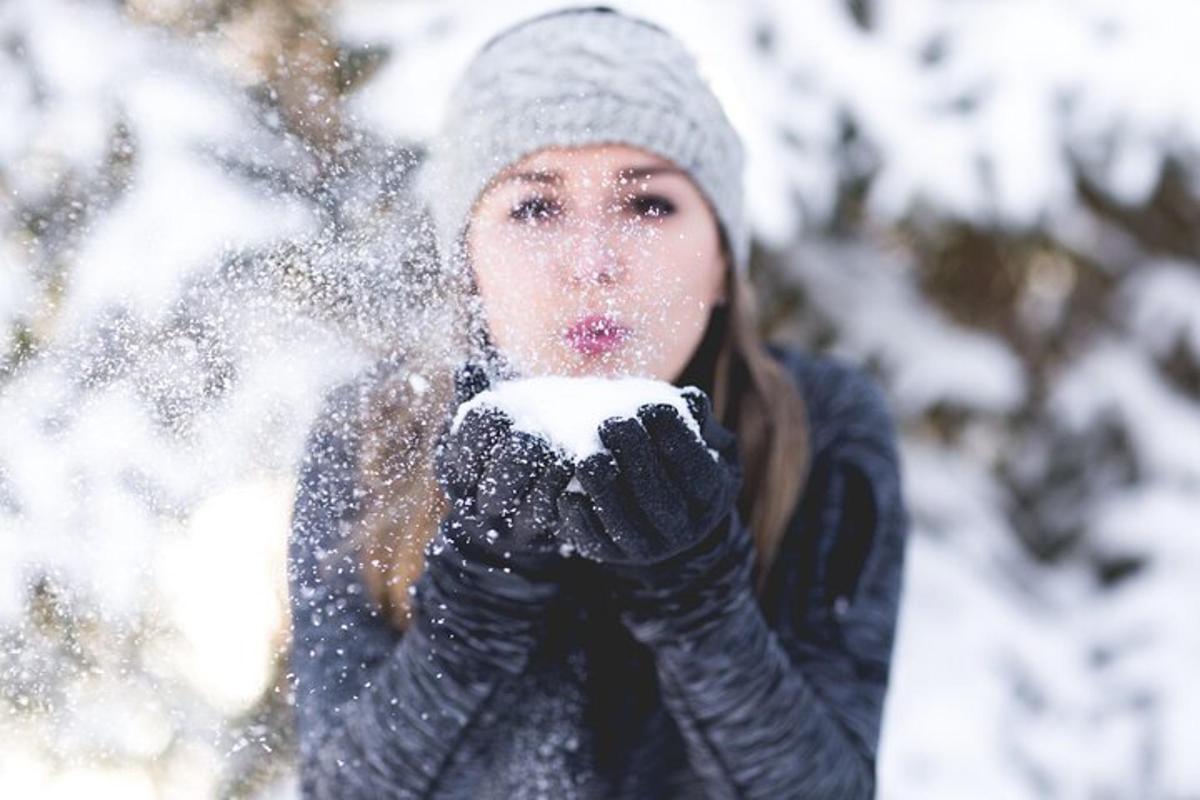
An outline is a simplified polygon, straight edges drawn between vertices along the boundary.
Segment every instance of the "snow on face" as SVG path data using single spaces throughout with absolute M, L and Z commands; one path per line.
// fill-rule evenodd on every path
M 689 410 L 684 394 L 701 392 L 698 388 L 690 386 L 681 389 L 667 382 L 638 377 L 609 378 L 598 376 L 569 377 L 565 376 L 539 376 L 501 382 L 460 405 L 451 421 L 451 431 L 455 432 L 471 408 L 487 406 L 499 409 L 512 419 L 514 428 L 540 436 L 576 463 L 606 449 L 599 436 L 599 429 L 604 420 L 614 417 L 636 418 L 638 409 L 645 404 L 662 403 L 673 406 L 699 441 L 703 441 L 698 424 Z
M 633 375 L 672 381 L 680 375 L 700 344 L 713 308 L 726 292 L 727 269 L 716 218 L 690 174 L 660 155 L 620 143 L 544 148 L 499 171 L 474 208 L 467 232 L 467 245 L 482 308 L 493 341 L 525 375 Z

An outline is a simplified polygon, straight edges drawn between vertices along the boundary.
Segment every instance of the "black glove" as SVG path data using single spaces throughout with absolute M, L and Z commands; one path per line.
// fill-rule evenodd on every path
M 708 397 L 702 391 L 690 389 L 683 393 L 705 442 L 699 441 L 673 406 L 666 404 L 647 404 L 638 409 L 637 418 L 607 419 L 599 429 L 600 439 L 609 451 L 593 454 L 576 466 L 576 477 L 586 493 L 564 492 L 558 500 L 562 536 L 584 557 L 599 562 L 615 574 L 645 578 L 674 561 L 687 561 L 707 539 L 716 538 L 728 525 L 743 480 L 734 434 L 715 420 Z
M 512 428 L 512 419 L 496 408 L 484 406 L 469 410 L 454 433 L 450 432 L 448 419 L 439 440 L 435 457 L 437 479 L 451 500 L 451 512 L 443 526 L 455 549 L 467 557 L 481 560 L 490 565 L 516 570 L 532 577 L 546 577 L 562 563 L 557 535 L 558 519 L 556 500 L 572 476 L 572 465 L 541 437 Z M 456 374 L 457 401 L 464 402 L 488 387 L 487 377 L 479 367 L 469 363 Z
M 439 655 L 438 665 L 454 675 L 462 686 L 487 686 L 497 670 L 518 675 L 541 637 L 550 605 L 560 593 L 561 583 L 551 573 L 552 562 L 566 563 L 542 534 L 555 526 L 541 509 L 555 507 L 552 500 L 531 500 L 534 491 L 552 498 L 554 487 L 568 483 L 571 470 L 547 455 L 550 448 L 527 441 L 511 429 L 511 420 L 492 409 L 467 414 L 458 430 L 451 435 L 448 417 L 439 436 L 435 458 L 435 475 L 451 501 L 450 508 L 425 548 L 426 569 L 414 585 L 417 631 Z M 488 386 L 487 378 L 477 367 L 467 366 L 456 373 L 457 400 L 464 401 Z

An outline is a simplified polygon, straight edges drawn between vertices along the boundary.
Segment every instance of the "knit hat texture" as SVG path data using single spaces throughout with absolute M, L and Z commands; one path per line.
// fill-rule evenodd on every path
M 743 184 L 744 151 L 740 138 L 699 71 L 696 61 L 677 39 L 656 24 L 601 6 L 564 8 L 520 22 L 494 36 L 473 58 L 459 79 L 419 179 L 419 190 L 432 214 L 443 268 L 460 268 L 463 262 L 462 239 L 473 204 L 493 177 L 510 164 L 545 147 L 619 143 L 646 149 L 671 161 L 688 173 L 709 203 L 728 240 L 734 268 L 744 275 L 748 265 L 749 237 L 744 217 Z

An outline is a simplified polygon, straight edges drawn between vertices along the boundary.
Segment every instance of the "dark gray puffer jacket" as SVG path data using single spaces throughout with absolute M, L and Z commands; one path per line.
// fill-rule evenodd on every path
M 427 570 L 417 582 L 411 630 L 402 634 L 385 622 L 366 595 L 357 558 L 336 552 L 361 501 L 353 481 L 355 437 L 349 414 L 353 383 L 332 392 L 310 436 L 300 474 L 289 549 L 289 581 L 293 640 L 290 654 L 300 752 L 299 772 L 304 797 L 379 800 L 383 798 L 771 798 L 865 799 L 875 795 L 877 745 L 890 668 L 908 529 L 893 422 L 881 392 L 864 373 L 840 361 L 768 345 L 794 377 L 808 406 L 813 466 L 761 598 L 754 596 L 750 577 L 733 596 L 700 606 L 686 630 L 657 619 L 625 620 L 606 605 L 589 562 L 568 560 L 577 566 L 545 620 L 495 619 L 513 631 L 494 652 L 472 652 L 468 641 L 447 641 L 443 606 Z M 752 562 L 751 537 L 736 512 L 730 534 L 718 543 L 727 557 Z

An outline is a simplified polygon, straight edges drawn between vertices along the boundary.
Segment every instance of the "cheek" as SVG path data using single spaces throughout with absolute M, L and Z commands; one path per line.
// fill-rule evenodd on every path
M 644 295 L 639 303 L 644 333 L 642 357 L 655 376 L 663 380 L 673 381 L 692 357 L 702 338 L 720 288 L 720 271 L 705 252 L 698 254 L 694 246 L 664 257 L 652 272 L 647 272 Z
M 684 231 L 664 235 L 660 246 L 649 261 L 642 266 L 650 296 L 662 298 L 664 307 L 669 307 L 671 316 L 684 320 L 698 317 L 706 319 L 708 310 L 721 295 L 724 265 L 720 255 L 718 241 L 706 231 Z
M 555 306 L 555 299 L 551 296 L 554 284 L 546 278 L 544 267 L 528 247 L 518 246 L 482 236 L 472 242 L 472 260 L 476 282 L 492 335 L 499 345 L 516 346 L 529 341 L 544 327 L 544 322 Z
M 520 265 L 506 263 L 502 265 L 481 265 L 476 268 L 476 280 L 483 303 L 493 327 L 520 329 L 528 324 L 528 316 L 540 306 L 537 282 L 529 280 L 529 271 L 520 269 Z

